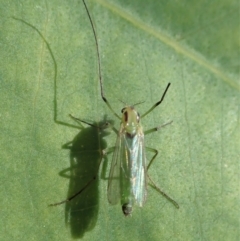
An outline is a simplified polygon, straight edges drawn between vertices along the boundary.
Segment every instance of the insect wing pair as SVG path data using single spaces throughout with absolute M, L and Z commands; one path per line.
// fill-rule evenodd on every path
M 116 143 L 115 150 L 113 156 L 109 178 L 108 189 L 108 199 L 111 204 L 117 204 L 121 198 L 122 210 L 125 216 L 131 215 L 132 209 L 133 204 L 135 203 L 139 206 L 143 206 L 145 202 L 147 194 L 147 182 L 146 178 L 147 174 L 145 150 L 144 145 L 144 134 L 140 123 L 140 119 L 139 115 L 133 107 L 125 107 L 122 111 L 123 113 L 121 125 Z

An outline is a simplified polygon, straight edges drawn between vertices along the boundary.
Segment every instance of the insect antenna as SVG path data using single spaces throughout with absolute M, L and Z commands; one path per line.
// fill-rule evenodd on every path
M 146 101 L 141 101 L 136 103 L 132 106 L 134 107 L 145 102 Z
M 92 28 L 95 41 L 97 53 L 98 65 L 98 69 L 99 79 L 101 91 L 101 96 L 103 100 L 107 105 L 108 107 L 117 118 L 121 119 L 121 117 L 115 112 L 106 98 L 104 94 L 103 85 L 102 76 L 101 67 L 101 63 L 100 58 L 99 47 L 96 32 L 92 19 L 87 6 L 85 2 L 85 0 L 82 0 L 86 10 L 90 23 Z

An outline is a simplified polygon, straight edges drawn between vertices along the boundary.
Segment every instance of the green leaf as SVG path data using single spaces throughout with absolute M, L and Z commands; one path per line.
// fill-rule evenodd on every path
M 69 118 L 69 114 L 101 126 L 106 120 L 113 121 L 118 129 L 119 123 L 101 99 L 98 76 L 96 49 L 92 31 L 86 12 L 81 1 L 5 1 L 1 0 L 1 70 L 0 74 L 1 138 L 1 211 L 0 236 L 7 240 L 68 240 L 81 238 L 85 240 L 213 240 L 234 241 L 239 239 L 239 205 L 240 201 L 239 176 L 240 133 L 239 128 L 239 55 L 239 2 L 226 0 L 214 1 L 175 1 L 99 0 L 87 2 L 98 35 L 105 94 L 114 109 L 119 115 L 124 102 L 131 105 L 143 101 L 137 108 L 141 115 L 159 100 L 168 82 L 171 86 L 162 104 L 142 120 L 145 130 L 173 120 L 172 124 L 146 137 L 146 145 L 160 151 L 149 172 L 153 180 L 181 206 L 177 210 L 170 202 L 149 186 L 147 202 L 143 208 L 134 207 L 132 218 L 124 218 L 120 205 L 110 206 L 107 200 L 107 177 L 112 155 L 105 158 L 97 181 L 70 203 L 54 207 L 47 207 L 52 203 L 61 201 L 81 188 L 94 176 L 101 158 L 101 150 L 114 146 L 116 135 L 107 130 L 99 133 L 97 128 L 86 126 L 77 129 L 70 126 L 79 124 Z

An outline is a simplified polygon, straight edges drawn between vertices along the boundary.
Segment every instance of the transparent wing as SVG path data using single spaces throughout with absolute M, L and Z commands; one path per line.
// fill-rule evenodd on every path
M 110 204 L 117 204 L 120 198 L 120 168 L 122 156 L 122 151 L 123 153 L 122 147 L 123 139 L 123 135 L 120 130 L 116 143 L 115 148 L 113 155 L 111 166 L 108 183 L 108 200 Z
M 143 206 L 146 199 L 147 192 L 146 173 L 146 160 L 144 144 L 144 137 L 143 133 L 139 133 L 133 137 L 130 136 L 120 131 L 116 143 L 116 145 L 112 160 L 109 178 L 108 185 L 108 197 L 109 203 L 113 204 L 117 204 L 120 198 L 126 201 L 134 200 L 138 206 Z
M 125 168 L 124 173 L 124 174 L 128 173 L 129 177 L 129 179 L 131 182 L 131 193 L 134 198 L 135 202 L 138 206 L 143 206 L 146 200 L 147 193 L 147 189 L 146 172 L 147 171 L 146 166 L 146 159 L 144 143 L 144 137 L 143 133 L 138 133 L 135 137 L 131 138 L 127 137 L 129 136 L 124 136 L 125 142 L 124 140 L 125 147 L 128 151 L 127 150 L 128 159 L 127 163 L 128 167 L 126 165 L 122 164 L 122 168 Z

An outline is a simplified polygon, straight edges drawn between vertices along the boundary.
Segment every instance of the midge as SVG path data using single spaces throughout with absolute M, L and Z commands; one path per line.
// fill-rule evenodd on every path
M 162 127 L 171 123 L 171 122 L 165 124 L 161 126 L 150 129 L 144 132 L 140 122 L 140 120 L 149 114 L 154 109 L 161 104 L 170 86 L 169 82 L 160 100 L 156 103 L 146 112 L 140 117 L 140 115 L 135 108 L 136 104 L 132 106 L 125 106 L 121 111 L 122 115 L 121 117 L 114 111 L 104 94 L 101 70 L 101 66 L 98 42 L 94 25 L 87 6 L 84 0 L 82 0 L 84 5 L 92 28 L 96 46 L 98 62 L 98 68 L 101 96 L 103 100 L 114 115 L 121 120 L 120 125 L 120 129 L 118 132 L 113 126 L 112 128 L 118 135 L 113 155 L 109 177 L 107 194 L 109 203 L 113 205 L 119 203 L 120 199 L 124 216 L 130 216 L 133 210 L 133 206 L 136 205 L 142 207 L 146 201 L 147 193 L 147 181 L 149 180 L 155 188 L 164 196 L 175 205 L 176 208 L 180 208 L 178 204 L 157 186 L 149 176 L 147 172 L 157 155 L 159 151 L 145 146 L 144 141 L 144 135 L 157 131 Z M 52 204 L 50 205 L 58 205 L 71 200 L 87 188 L 96 178 L 95 175 L 81 190 L 68 199 L 58 203 Z M 155 153 L 147 165 L 145 150 L 148 150 Z M 71 116 L 75 120 L 89 124 L 82 120 Z

